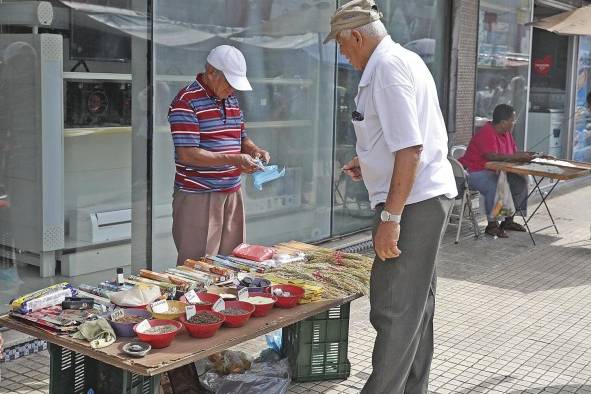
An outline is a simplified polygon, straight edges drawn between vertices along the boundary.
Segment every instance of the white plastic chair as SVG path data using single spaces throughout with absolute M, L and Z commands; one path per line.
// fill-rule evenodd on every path
M 449 216 L 458 217 L 458 226 L 456 234 L 455 243 L 459 243 L 459 239 L 463 222 L 466 219 L 470 220 L 476 238 L 480 238 L 480 230 L 476 218 L 476 214 L 473 209 L 472 200 L 479 197 L 479 192 L 470 190 L 468 184 L 466 171 L 458 160 L 451 156 L 447 156 L 450 162 L 453 170 L 454 176 L 462 186 L 455 201 L 453 209 L 459 208 L 458 213 L 453 213 Z

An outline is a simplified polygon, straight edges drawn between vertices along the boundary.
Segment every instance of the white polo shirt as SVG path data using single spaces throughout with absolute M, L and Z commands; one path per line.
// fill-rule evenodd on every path
M 363 115 L 363 121 L 353 121 L 357 139 L 356 148 L 364 182 L 368 191 L 372 209 L 378 204 L 386 201 L 394 168 L 395 152 L 412 146 L 421 145 L 423 148 L 414 185 L 406 204 L 417 203 L 443 194 L 452 199 L 458 194 L 451 166 L 447 158 L 447 132 L 439 105 L 436 87 L 431 74 L 424 62 L 418 55 L 394 42 L 388 35 L 378 45 L 371 56 L 363 72 L 355 100 L 357 111 Z

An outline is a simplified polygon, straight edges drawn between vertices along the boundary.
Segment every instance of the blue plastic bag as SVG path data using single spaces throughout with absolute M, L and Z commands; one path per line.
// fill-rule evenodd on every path
M 252 174 L 254 186 L 257 190 L 262 191 L 262 184 L 281 178 L 285 175 L 285 167 L 280 171 L 277 165 L 263 166 L 265 168 Z
M 282 341 L 282 329 L 278 329 L 266 335 L 265 336 L 266 341 L 268 346 L 272 349 L 278 353 L 281 353 Z

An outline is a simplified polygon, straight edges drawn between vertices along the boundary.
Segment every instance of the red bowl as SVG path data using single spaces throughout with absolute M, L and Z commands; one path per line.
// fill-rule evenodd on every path
M 284 292 L 289 292 L 290 296 L 287 297 L 283 296 L 277 296 L 277 301 L 275 305 L 280 308 L 291 308 L 296 306 L 305 293 L 304 289 L 298 286 L 286 284 L 282 284 L 280 285 L 274 285 L 269 288 L 269 293 L 274 294 L 273 291 L 275 289 L 280 289 Z
M 179 321 L 171 320 L 156 319 L 154 320 L 149 320 L 148 322 L 151 327 L 166 325 L 172 325 L 176 327 L 176 330 L 168 333 L 162 334 L 148 334 L 138 331 L 137 328 L 138 324 L 134 325 L 133 329 L 137 336 L 140 341 L 148 343 L 154 348 L 157 349 L 164 348 L 170 345 L 177 333 L 182 327 L 182 325 Z
M 216 323 L 205 324 L 193 323 L 187 321 L 186 316 L 181 316 L 179 319 L 191 337 L 198 338 L 208 338 L 213 336 L 225 321 L 225 316 L 220 313 L 213 311 L 209 311 L 207 312 L 217 316 L 222 320 Z
M 272 303 L 264 304 L 251 304 L 255 306 L 255 310 L 252 315 L 252 317 L 261 317 L 266 316 L 268 312 L 272 309 L 274 305 L 277 301 L 277 297 L 276 297 L 271 294 L 258 292 L 252 292 L 254 293 L 249 292 L 249 297 L 263 297 L 272 299 L 273 301 Z M 247 298 L 244 302 L 249 302 Z
M 225 319 L 224 324 L 225 326 L 234 328 L 243 326 L 248 320 L 252 314 L 255 310 L 255 306 L 247 302 L 241 301 L 225 301 L 225 309 L 234 308 L 241 309 L 247 312 L 240 315 L 231 315 L 225 314 L 221 312 Z
M 202 303 L 203 302 L 210 303 L 209 305 L 207 304 L 195 304 L 196 308 L 196 312 L 197 311 L 211 310 L 213 305 L 213 304 L 221 297 L 217 294 L 203 292 L 201 293 L 197 293 L 198 296 Z M 184 303 L 189 304 L 189 302 L 187 301 L 185 296 L 184 295 L 180 297 L 180 301 Z

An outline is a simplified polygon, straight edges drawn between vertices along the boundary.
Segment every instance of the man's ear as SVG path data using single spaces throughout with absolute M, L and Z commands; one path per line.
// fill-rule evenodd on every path
M 360 47 L 363 43 L 363 37 L 360 32 L 356 30 L 352 30 L 351 32 L 351 36 L 355 41 L 356 45 Z

